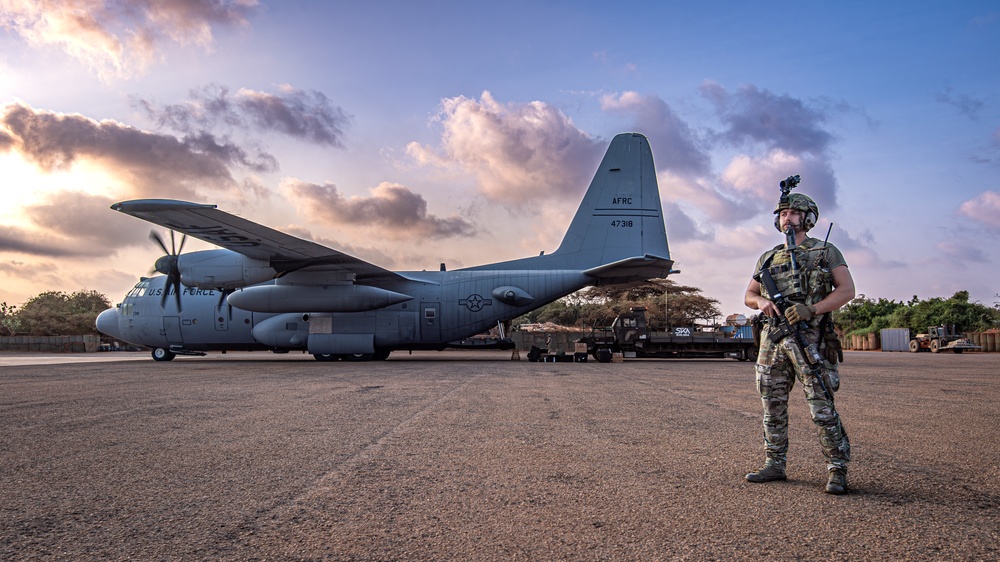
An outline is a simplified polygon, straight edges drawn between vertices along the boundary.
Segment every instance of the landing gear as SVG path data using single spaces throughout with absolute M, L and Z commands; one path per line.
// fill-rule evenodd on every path
M 365 362 L 375 360 L 381 361 L 387 359 L 390 353 L 390 350 L 377 350 L 373 353 L 339 354 L 313 354 L 317 361 L 333 361 L 342 360 L 352 362 Z
M 175 358 L 176 354 L 168 349 L 159 347 L 153 349 L 151 353 L 152 357 L 155 361 L 170 361 Z

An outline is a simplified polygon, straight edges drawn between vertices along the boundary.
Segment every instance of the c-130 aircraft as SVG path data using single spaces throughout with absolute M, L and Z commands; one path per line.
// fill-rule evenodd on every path
M 558 250 L 549 254 L 454 270 L 393 272 L 344 253 L 218 210 L 214 205 L 155 199 L 123 201 L 110 208 L 171 230 L 171 250 L 156 234 L 151 234 L 167 254 L 156 260 L 155 270 L 165 275 L 142 279 L 117 306 L 101 313 L 95 322 L 99 331 L 116 339 L 152 348 L 152 358 L 168 362 L 178 354 L 203 355 L 205 351 L 247 350 L 306 351 L 320 361 L 386 359 L 394 350 L 440 350 L 450 347 L 467 347 L 469 338 L 587 286 L 619 284 L 664 277 L 673 272 L 651 150 L 645 135 L 623 132 L 612 141 Z M 173 248 L 173 231 L 222 247 L 183 254 Z M 511 340 L 500 339 L 494 347 L 511 349 Z

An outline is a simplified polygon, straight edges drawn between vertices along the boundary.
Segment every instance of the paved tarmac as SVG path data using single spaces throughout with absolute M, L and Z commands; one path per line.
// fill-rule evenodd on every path
M 751 364 L 727 360 L 643 360 L 619 364 L 511 362 L 508 352 L 396 353 L 383 363 L 320 363 L 305 355 L 227 354 L 157 363 L 150 360 L 14 365 L 0 353 L 0 555 L 2 560 L 509 560 L 997 560 L 1000 556 L 1000 354 L 847 353 L 837 402 L 852 443 L 851 493 L 841 497 L 824 494 L 825 473 L 822 455 L 799 388 L 792 397 L 788 483 L 749 484 L 742 477 L 762 462 L 759 398 L 755 394 Z

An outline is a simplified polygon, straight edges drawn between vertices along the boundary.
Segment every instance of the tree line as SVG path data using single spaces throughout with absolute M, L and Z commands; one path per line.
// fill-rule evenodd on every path
M 634 307 L 645 307 L 649 325 L 653 327 L 693 325 L 697 323 L 713 323 L 722 321 L 718 300 L 702 295 L 700 289 L 690 286 L 679 285 L 671 280 L 659 279 L 627 286 L 607 288 L 593 287 L 562 298 L 515 320 L 514 324 L 550 322 L 562 326 L 571 326 L 585 329 L 608 325 L 617 315 L 628 311 Z M 946 299 L 937 297 L 922 300 L 915 296 L 908 302 L 898 302 L 882 298 L 874 300 L 862 294 L 833 314 L 834 325 L 842 334 L 865 334 L 879 331 L 884 328 L 908 328 L 913 334 L 926 332 L 928 327 L 952 323 L 959 332 L 972 332 L 1000 328 L 1000 299 L 992 307 L 969 301 L 969 291 L 960 291 Z
M 98 334 L 95 324 L 97 316 L 111 305 L 107 297 L 97 291 L 82 290 L 69 294 L 57 291 L 44 292 L 30 299 L 20 307 L 9 305 L 5 302 L 0 303 L 0 335 L 5 336 L 21 335 L 40 336 L 83 335 Z
M 992 308 L 980 303 L 969 302 L 969 291 L 959 291 L 947 299 L 936 297 L 924 300 L 919 299 L 915 294 L 909 302 L 898 302 L 881 298 L 873 299 L 861 294 L 834 314 L 835 325 L 846 334 L 865 334 L 889 328 L 909 328 L 911 333 L 925 333 L 929 327 L 945 324 L 953 324 L 958 332 L 979 332 L 1000 327 L 1000 301 L 994 303 Z
M 546 323 L 586 329 L 609 325 L 615 317 L 635 307 L 644 307 L 650 327 L 683 326 L 722 320 L 718 300 L 703 295 L 700 288 L 678 284 L 666 278 L 651 281 L 611 287 L 591 287 L 562 298 L 516 319 L 513 324 Z M 844 334 L 865 334 L 887 328 L 909 328 L 912 333 L 926 332 L 928 325 L 953 324 L 960 333 L 1000 328 L 1000 299 L 991 307 L 970 301 L 968 291 L 960 291 L 946 299 L 938 297 L 922 300 L 915 295 L 908 303 L 860 295 L 833 314 L 835 326 Z M 20 307 L 0 303 L 0 336 L 25 335 L 40 336 L 97 334 L 95 321 L 98 314 L 112 305 L 107 297 L 95 291 L 82 290 L 70 294 L 56 291 L 44 292 L 30 299 Z
M 701 289 L 691 286 L 680 285 L 670 279 L 656 279 L 626 285 L 606 287 L 590 287 L 562 298 L 516 319 L 512 324 L 551 323 L 562 326 L 575 327 L 586 329 L 610 325 L 617 316 L 636 307 L 645 307 L 647 322 L 651 327 L 661 327 L 669 325 L 692 325 L 698 322 L 711 321 L 720 316 L 719 301 L 701 294 Z

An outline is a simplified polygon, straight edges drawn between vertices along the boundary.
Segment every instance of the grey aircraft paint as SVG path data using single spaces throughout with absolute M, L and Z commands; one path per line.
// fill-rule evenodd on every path
M 114 338 L 153 348 L 153 358 L 166 361 L 176 354 L 214 350 L 307 350 L 319 359 L 387 357 L 392 350 L 443 349 L 585 287 L 667 277 L 672 268 L 652 154 L 645 136 L 628 132 L 614 137 L 560 246 L 554 253 L 451 271 L 392 272 L 339 251 L 283 233 L 205 205 L 171 200 L 140 200 L 117 203 L 111 208 L 223 248 L 189 253 L 171 252 L 157 261 L 157 269 L 166 275 L 141 280 L 117 307 L 103 312 L 97 319 L 98 330 Z

